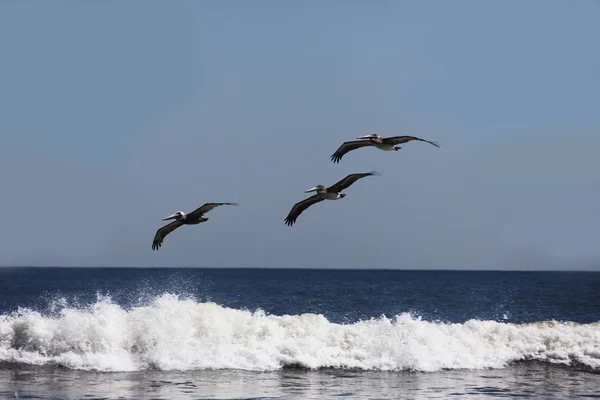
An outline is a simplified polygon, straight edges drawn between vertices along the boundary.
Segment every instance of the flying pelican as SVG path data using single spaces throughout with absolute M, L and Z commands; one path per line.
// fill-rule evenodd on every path
M 339 192 L 347 188 L 360 179 L 368 176 L 379 175 L 376 171 L 371 171 L 373 172 L 350 174 L 341 180 L 328 188 L 322 185 L 318 185 L 304 192 L 307 193 L 314 191 L 318 193 L 296 204 L 292 208 L 285 220 L 285 224 L 289 226 L 293 225 L 300 214 L 310 206 L 324 200 L 339 200 L 347 195 Z
M 224 205 L 238 206 L 238 203 L 206 203 L 189 214 L 182 211 L 178 211 L 162 219 L 164 221 L 174 219 L 174 221 L 158 229 L 153 240 L 152 247 L 153 250 L 158 250 L 160 248 L 165 237 L 176 229 L 183 225 L 195 225 L 206 221 L 210 218 L 204 218 L 203 215 L 214 208 Z
M 401 149 L 400 144 L 415 140 L 429 143 L 437 147 L 439 147 L 438 143 L 412 136 L 397 136 L 385 138 L 381 138 L 377 133 L 363 136 L 356 138 L 363 140 L 350 141 L 344 142 L 331 157 L 331 159 L 334 163 L 338 163 L 345 154 L 356 149 L 367 146 L 374 146 L 380 150 L 389 151 L 397 151 Z

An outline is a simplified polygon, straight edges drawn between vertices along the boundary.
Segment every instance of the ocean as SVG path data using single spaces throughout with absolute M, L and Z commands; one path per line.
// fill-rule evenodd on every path
M 586 272 L 444 271 L 372 270 L 116 268 L 0 268 L 0 399 L 299 399 L 334 398 L 379 399 L 459 399 L 521 397 L 540 399 L 600 398 L 600 273 Z

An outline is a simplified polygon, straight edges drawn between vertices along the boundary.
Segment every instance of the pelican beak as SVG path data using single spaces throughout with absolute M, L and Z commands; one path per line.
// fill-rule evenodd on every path
M 306 190 L 305 189 L 305 193 L 314 192 L 312 191 L 317 191 L 317 187 L 313 187 L 313 188 Z
M 174 213 L 168 216 L 163 218 L 162 220 L 164 221 L 172 219 L 175 219 L 177 214 L 178 213 Z
M 372 135 L 365 135 L 357 138 L 358 139 L 368 139 L 374 136 Z

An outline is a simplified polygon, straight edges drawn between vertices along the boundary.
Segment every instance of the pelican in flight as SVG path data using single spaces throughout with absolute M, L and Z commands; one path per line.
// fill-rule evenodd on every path
M 331 157 L 331 159 L 334 163 L 338 163 L 345 154 L 356 149 L 367 146 L 373 146 L 381 150 L 388 151 L 397 151 L 401 149 L 399 145 L 415 140 L 429 143 L 437 147 L 439 147 L 437 142 L 427 140 L 412 136 L 397 136 L 385 138 L 380 137 L 377 133 L 363 136 L 356 138 L 362 140 L 350 141 L 344 142 Z
M 189 214 L 182 211 L 178 211 L 162 219 L 164 221 L 174 219 L 174 221 L 158 229 L 153 240 L 152 247 L 153 250 L 158 250 L 160 248 L 165 237 L 176 229 L 183 225 L 195 225 L 206 221 L 210 218 L 203 217 L 204 214 L 217 207 L 224 205 L 238 206 L 238 203 L 206 203 Z
M 285 220 L 285 224 L 289 226 L 293 225 L 300 214 L 310 206 L 324 200 L 337 200 L 345 197 L 347 194 L 339 193 L 350 186 L 358 180 L 365 177 L 379 175 L 376 171 L 371 171 L 373 172 L 350 174 L 335 184 L 327 188 L 321 184 L 305 191 L 307 193 L 315 191 L 317 194 L 295 204 L 292 208 Z

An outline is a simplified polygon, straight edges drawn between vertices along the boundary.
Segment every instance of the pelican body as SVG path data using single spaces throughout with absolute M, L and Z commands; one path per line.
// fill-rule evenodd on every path
M 161 220 L 165 221 L 173 219 L 180 222 L 183 225 L 195 225 L 206 221 L 209 219 L 201 216 L 193 215 L 193 212 L 189 215 L 182 211 L 178 211 L 164 218 Z
M 389 141 L 386 141 L 377 134 L 370 134 L 372 135 L 367 135 L 356 138 L 359 139 L 366 139 L 369 141 L 370 145 L 375 147 L 378 149 L 385 151 L 397 151 L 401 149 L 401 147 Z
M 166 217 L 162 218 L 163 221 L 171 220 L 175 220 L 159 229 L 158 229 L 153 240 L 152 247 L 153 250 L 158 250 L 160 248 L 165 237 L 170 233 L 181 226 L 186 225 L 196 225 L 206 221 L 210 218 L 203 217 L 203 215 L 214 208 L 224 205 L 238 206 L 238 203 L 206 203 L 189 214 L 182 211 L 178 211 Z
M 316 192 L 316 194 L 294 205 L 285 220 L 285 224 L 289 226 L 293 225 L 300 214 L 310 206 L 324 200 L 338 200 L 343 198 L 347 195 L 340 192 L 347 188 L 360 179 L 369 176 L 380 175 L 375 171 L 364 173 L 350 174 L 335 184 L 327 188 L 321 184 L 305 191 L 305 193 Z
M 323 185 L 318 185 L 314 187 L 305 191 L 305 193 L 316 192 L 318 196 L 325 200 L 337 200 L 342 198 L 346 196 L 346 194 L 341 193 L 333 191 L 331 191 Z
M 398 136 L 383 138 L 379 134 L 374 133 L 356 138 L 361 140 L 344 142 L 331 157 L 331 159 L 334 163 L 338 163 L 345 154 L 353 150 L 363 147 L 371 146 L 384 151 L 397 151 L 402 148 L 399 144 L 407 143 L 407 142 L 415 140 L 429 143 L 439 148 L 437 142 L 427 140 L 412 136 Z

